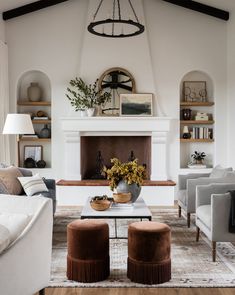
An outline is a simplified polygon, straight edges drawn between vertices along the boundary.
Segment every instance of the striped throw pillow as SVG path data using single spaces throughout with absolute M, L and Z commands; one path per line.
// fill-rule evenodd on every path
M 48 191 L 48 190 L 42 178 L 37 174 L 36 175 L 29 177 L 18 177 L 19 180 L 27 196 L 32 196 L 36 194 L 37 193 L 45 192 Z

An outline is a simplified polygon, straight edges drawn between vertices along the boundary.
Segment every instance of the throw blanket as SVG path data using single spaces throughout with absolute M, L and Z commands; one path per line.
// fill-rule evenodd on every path
M 231 194 L 231 205 L 230 209 L 229 224 L 229 232 L 231 233 L 235 233 L 235 190 L 231 191 L 228 192 Z

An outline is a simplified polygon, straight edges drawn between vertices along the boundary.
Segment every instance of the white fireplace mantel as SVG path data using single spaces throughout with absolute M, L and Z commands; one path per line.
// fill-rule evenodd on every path
M 70 179 L 81 180 L 80 161 L 80 153 L 81 149 L 80 144 L 80 140 L 81 136 L 151 136 L 151 180 L 168 180 L 167 166 L 167 159 L 169 158 L 167 154 L 167 144 L 168 134 L 170 130 L 171 118 L 165 117 L 66 117 L 61 118 L 62 124 L 62 129 L 65 135 L 65 175 L 66 179 Z

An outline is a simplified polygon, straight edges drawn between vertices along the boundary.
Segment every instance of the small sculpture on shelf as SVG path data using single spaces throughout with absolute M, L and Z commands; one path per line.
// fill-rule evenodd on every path
M 41 96 L 42 92 L 40 87 L 38 83 L 34 82 L 32 82 L 28 88 L 27 91 L 29 101 L 36 102 L 40 101 L 41 100 Z
M 191 137 L 191 132 L 190 134 L 188 126 L 184 126 L 183 131 L 183 133 L 182 138 L 185 139 L 190 139 Z

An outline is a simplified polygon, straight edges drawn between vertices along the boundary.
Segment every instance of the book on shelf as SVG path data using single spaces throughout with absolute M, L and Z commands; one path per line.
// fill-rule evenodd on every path
M 191 133 L 191 138 L 194 139 L 213 139 L 213 130 L 212 128 L 204 127 L 193 127 L 190 133 Z
M 49 120 L 49 117 L 45 116 L 43 117 L 33 117 L 32 121 L 33 120 Z
M 24 134 L 20 136 L 22 137 L 20 138 L 38 138 L 38 135 L 36 134 Z

